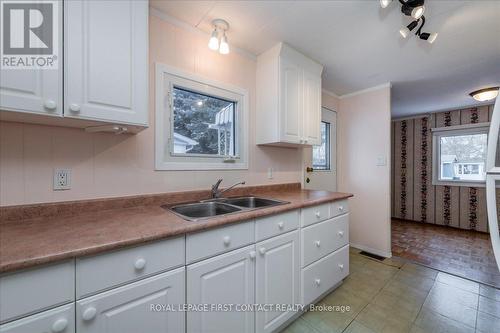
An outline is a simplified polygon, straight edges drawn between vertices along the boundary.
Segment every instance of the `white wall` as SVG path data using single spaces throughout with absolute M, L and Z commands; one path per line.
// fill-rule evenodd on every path
M 235 51 L 225 56 L 209 50 L 207 46 L 208 36 L 185 29 L 150 15 L 150 43 L 149 47 L 150 61 L 149 111 L 150 127 L 136 135 L 119 135 L 99 133 L 87 133 L 80 129 L 5 122 L 0 122 L 0 206 L 144 194 L 208 188 L 219 176 L 224 178 L 223 186 L 243 179 L 250 185 L 301 181 L 301 150 L 255 146 L 255 96 L 256 60 Z M 249 132 L 249 169 L 241 171 L 154 171 L 154 65 L 156 61 L 249 90 L 250 121 Z M 67 191 L 52 191 L 52 174 L 54 168 L 72 168 L 72 189 Z M 267 179 L 267 167 L 274 167 L 274 179 Z
M 391 123 L 390 86 L 386 85 L 375 89 L 340 98 L 337 112 L 338 126 L 338 190 L 342 192 L 350 192 L 355 195 L 350 201 L 350 236 L 351 244 L 364 250 L 387 257 L 391 257 L 390 196 L 390 127 Z M 377 166 L 377 161 L 379 157 L 385 158 L 385 166 Z

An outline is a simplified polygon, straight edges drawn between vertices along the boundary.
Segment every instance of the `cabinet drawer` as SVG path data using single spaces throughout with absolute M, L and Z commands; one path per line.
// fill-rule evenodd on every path
M 49 332 L 75 333 L 75 317 L 74 304 L 72 303 L 57 308 L 46 311 L 27 317 L 2 325 L 0 325 L 0 333 L 8 333 Z
M 289 212 L 285 213 L 262 218 L 256 220 L 256 241 L 260 241 L 274 236 L 294 230 L 298 228 L 299 224 L 299 210 Z
M 348 201 L 349 200 L 346 199 L 342 200 L 336 201 L 331 204 L 331 216 L 333 217 L 341 215 L 349 212 L 349 206 Z
M 326 255 L 347 244 L 349 239 L 349 228 L 348 221 L 349 213 L 314 225 L 302 229 L 302 266 L 305 267 L 318 259 Z
M 318 205 L 302 209 L 301 213 L 302 213 L 301 219 L 302 221 L 302 226 L 307 226 L 319 222 L 326 220 L 330 217 L 330 204 L 328 203 L 326 204 Z
M 254 242 L 254 220 L 248 222 L 230 225 L 212 230 L 186 235 L 186 257 L 187 263 L 190 263 L 241 247 Z
M 349 274 L 349 246 L 347 245 L 314 263 L 308 267 L 302 270 L 302 303 L 306 305 L 311 303 L 343 279 Z
M 3 275 L 0 278 L 0 322 L 11 320 L 42 310 L 69 302 L 74 301 L 74 287 L 75 275 L 74 260 L 62 263 Z
M 175 267 L 181 266 L 185 264 L 185 241 L 183 236 L 175 238 L 108 253 L 105 254 L 77 259 L 76 264 L 76 294 L 78 298 L 106 289 L 165 270 Z

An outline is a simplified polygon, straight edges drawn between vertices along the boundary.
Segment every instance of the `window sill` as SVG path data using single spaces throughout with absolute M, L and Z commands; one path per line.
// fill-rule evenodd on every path
M 485 187 L 486 185 L 486 181 L 475 181 L 477 182 L 471 181 L 433 181 L 432 184 L 434 186 L 447 186 L 468 187 Z

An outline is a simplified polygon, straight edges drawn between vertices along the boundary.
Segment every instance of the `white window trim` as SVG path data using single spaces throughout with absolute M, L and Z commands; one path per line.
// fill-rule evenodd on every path
M 445 136 L 476 134 L 488 134 L 490 122 L 483 123 L 469 124 L 445 127 L 431 129 L 432 135 L 432 185 L 456 186 L 475 187 L 485 187 L 486 180 L 479 181 L 463 180 L 439 180 L 439 170 L 441 165 L 440 156 L 440 137 Z
M 160 63 L 156 63 L 155 123 L 155 170 L 237 170 L 248 169 L 248 152 L 249 148 L 248 133 L 249 120 L 248 113 L 248 91 L 244 89 L 231 85 L 213 80 L 191 73 Z M 194 81 L 205 86 L 203 93 L 215 89 L 227 91 L 229 94 L 238 95 L 238 110 L 236 116 L 238 120 L 236 123 L 238 136 L 236 146 L 238 158 L 227 160 L 223 157 L 211 156 L 204 157 L 198 156 L 180 156 L 170 153 L 171 146 L 168 140 L 171 136 L 173 125 L 171 121 L 171 112 L 169 97 L 167 92 L 171 92 L 172 85 L 166 83 L 168 77 L 181 80 Z

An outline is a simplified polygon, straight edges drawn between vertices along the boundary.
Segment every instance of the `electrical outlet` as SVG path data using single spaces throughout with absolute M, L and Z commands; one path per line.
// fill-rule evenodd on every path
M 56 190 L 67 190 L 71 189 L 71 170 L 69 169 L 55 169 L 54 171 L 53 184 L 53 189 Z
M 273 171 L 274 171 L 272 167 L 271 167 L 267 169 L 268 173 L 267 171 L 268 175 L 268 179 L 273 179 Z

